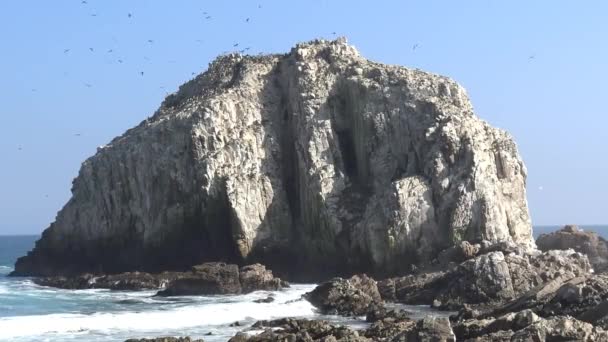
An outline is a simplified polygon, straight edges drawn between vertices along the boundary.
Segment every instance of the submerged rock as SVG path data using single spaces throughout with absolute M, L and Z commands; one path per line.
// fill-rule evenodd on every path
M 72 188 L 72 196 L 30 253 L 17 261 L 13 275 L 66 275 L 82 273 L 116 273 L 135 270 L 154 272 L 184 268 L 210 260 L 244 263 L 259 261 L 278 271 L 306 276 L 358 271 L 391 272 L 410 270 L 412 264 L 424 264 L 434 259 L 441 250 L 468 240 L 508 241 L 529 247 L 534 245 L 525 194 L 526 170 L 511 136 L 476 117 L 464 89 L 449 78 L 399 66 L 385 65 L 367 60 L 341 38 L 335 41 L 319 40 L 298 45 L 287 54 L 252 57 L 232 54 L 220 57 L 210 65 L 208 71 L 181 86 L 179 91 L 167 97 L 155 114 L 113 140 L 84 162 Z
M 363 274 L 354 276 L 349 279 L 335 278 L 318 286 L 312 291 L 303 296 L 323 313 L 356 316 L 366 315 L 369 310 L 381 304 L 382 300 L 376 284 L 376 281 Z
M 541 234 L 538 238 L 536 242 L 539 249 L 544 251 L 549 250 L 559 249 L 563 250 L 568 249 L 573 249 L 576 251 L 587 255 L 596 272 L 605 271 L 608 267 L 608 242 L 596 233 L 584 231 L 578 227 L 573 225 L 566 225 L 561 230 L 546 234 Z

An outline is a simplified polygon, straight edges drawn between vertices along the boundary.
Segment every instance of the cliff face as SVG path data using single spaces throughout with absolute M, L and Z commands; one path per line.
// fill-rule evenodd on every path
M 257 57 L 233 55 L 219 57 L 206 72 L 180 87 L 179 91 L 166 98 L 157 113 L 113 141 L 84 162 L 72 189 L 73 196 L 37 243 L 35 249 L 17 262 L 15 274 L 24 275 L 178 269 L 209 260 L 236 262 L 261 261 L 273 269 L 342 271 L 357 270 L 391 272 L 431 260 L 440 250 L 463 240 L 511 241 L 533 247 L 525 191 L 526 171 L 511 136 L 477 118 L 463 88 L 448 78 L 406 68 L 375 63 L 365 59 L 343 40 L 317 41 L 298 45 L 287 54 Z

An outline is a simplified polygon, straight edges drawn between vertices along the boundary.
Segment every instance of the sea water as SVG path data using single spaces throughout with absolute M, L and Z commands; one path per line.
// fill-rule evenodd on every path
M 245 295 L 231 296 L 201 296 L 164 298 L 154 297 L 155 291 L 67 290 L 38 286 L 28 278 L 5 277 L 12 269 L 17 257 L 25 255 L 33 246 L 37 236 L 0 236 L 0 341 L 22 342 L 27 341 L 80 342 L 123 341 L 129 338 L 168 336 L 187 336 L 203 338 L 207 341 L 226 341 L 239 331 L 258 320 L 286 317 L 316 318 L 360 328 L 365 327 L 364 318 L 347 318 L 319 315 L 307 301 L 301 299 L 302 295 L 314 288 L 315 284 L 294 284 L 291 288 L 279 291 L 260 291 Z M 414 314 L 414 318 L 429 316 L 444 316 L 450 313 L 439 313 L 426 307 L 400 306 Z M 584 227 L 605 236 L 608 232 L 608 226 Z M 276 300 L 271 303 L 254 303 L 255 299 L 265 298 L 272 293 Z M 535 234 L 555 230 L 560 227 L 535 227 Z M 241 327 L 229 327 L 236 321 L 240 323 Z
M 279 291 L 259 291 L 245 295 L 225 296 L 190 296 L 166 298 L 153 296 L 157 291 L 114 291 L 98 289 L 82 290 L 63 290 L 35 285 L 29 278 L 15 278 L 5 276 L 12 271 L 16 258 L 26 254 L 33 246 L 37 236 L 0 236 L 0 341 L 59 341 L 123 341 L 129 338 L 137 338 L 167 336 L 187 336 L 203 338 L 207 341 L 225 341 L 258 320 L 290 317 L 323 319 L 357 328 L 365 328 L 364 317 L 348 318 L 318 314 L 311 304 L 301 298 L 303 294 L 314 289 L 315 284 L 292 284 L 291 288 Z M 450 314 L 432 311 L 425 307 L 402 306 L 413 313 L 415 318 L 431 315 L 444 316 Z M 276 299 L 271 303 L 255 303 L 254 300 L 265 298 L 272 294 Z M 229 327 L 237 320 L 241 326 Z

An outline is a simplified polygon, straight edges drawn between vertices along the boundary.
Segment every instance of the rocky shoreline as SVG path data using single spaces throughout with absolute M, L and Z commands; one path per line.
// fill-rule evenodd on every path
M 157 296 L 215 295 L 220 294 L 242 294 L 260 290 L 267 290 L 271 291 L 289 287 L 289 283 L 273 276 L 272 271 L 268 270 L 262 264 L 256 264 L 239 267 L 234 264 L 228 264 L 221 262 L 212 262 L 194 266 L 188 272 L 165 272 L 156 274 L 141 272 L 130 272 L 118 274 L 103 275 L 85 274 L 71 277 L 61 276 L 34 278 L 34 283 L 43 286 L 47 286 L 65 289 L 99 289 L 122 290 L 150 290 L 159 289 Z
M 429 269 L 419 269 L 408 275 L 383 279 L 377 281 L 364 274 L 356 274 L 349 278 L 334 278 L 322 283 L 303 297 L 316 307 L 320 313 L 350 317 L 364 317 L 370 326 L 362 330 L 337 325 L 321 320 L 311 320 L 286 317 L 269 321 L 260 321 L 244 329 L 229 341 L 496 341 L 608 341 L 608 273 L 596 272 L 587 255 L 589 245 L 571 242 L 583 233 L 593 236 L 592 232 L 584 232 L 573 226 L 567 226 L 551 235 L 552 241 L 568 248 L 542 251 L 521 248 L 511 243 L 466 242 L 442 252 Z M 115 290 L 160 289 L 157 295 L 202 295 L 247 293 L 258 290 L 279 290 L 289 285 L 260 264 L 239 267 L 233 264 L 219 263 L 206 263 L 193 267 L 189 272 L 170 272 L 151 274 L 138 272 L 104 276 L 50 277 L 34 279 L 37 284 L 65 288 L 105 288 Z M 407 311 L 387 308 L 392 303 L 427 305 L 436 309 L 458 311 L 449 318 L 427 318 L 416 320 Z M 189 341 L 188 339 L 157 338 L 128 341 Z M 539 246 L 548 237 L 541 235 Z
M 158 289 L 158 296 L 237 294 L 288 287 L 269 270 L 287 280 L 328 280 L 303 297 L 322 313 L 366 318 L 370 327 L 358 330 L 319 321 L 290 318 L 258 322 L 234 337 L 231 341 L 563 341 L 608 341 L 608 286 L 606 241 L 572 226 L 534 241 L 526 197 L 527 171 L 511 136 L 477 117 L 463 87 L 447 77 L 367 60 L 343 38 L 333 41 L 317 40 L 297 45 L 288 53 L 259 56 L 225 55 L 212 62 L 207 71 L 181 86 L 176 93 L 169 95 L 153 115 L 115 139 L 84 162 L 72 188 L 72 196 L 31 252 L 17 260 L 12 276 L 35 276 L 38 284 L 65 288 Z M 407 312 L 387 309 L 386 303 L 412 304 L 459 312 L 450 318 L 411 319 Z M 185 341 L 164 338 L 155 341 Z M 250 328 L 262 333 L 249 335 Z

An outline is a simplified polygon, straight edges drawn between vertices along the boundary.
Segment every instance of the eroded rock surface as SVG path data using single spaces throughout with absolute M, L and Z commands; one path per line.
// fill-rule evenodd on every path
M 370 309 L 381 304 L 382 300 L 375 280 L 363 274 L 354 276 L 349 279 L 336 278 L 319 285 L 312 291 L 303 296 L 323 313 L 357 316 L 366 315 Z
M 566 225 L 561 230 L 546 234 L 541 234 L 538 238 L 536 242 L 539 249 L 544 251 L 549 250 L 559 249 L 563 250 L 568 249 L 573 249 L 576 251 L 587 255 L 596 272 L 600 272 L 605 271 L 608 267 L 608 242 L 595 232 L 585 231 L 574 225 Z
M 304 342 L 321 341 L 360 342 L 385 341 L 424 342 L 422 341 L 456 342 L 449 320 L 445 318 L 427 318 L 417 321 L 402 317 L 386 317 L 372 324 L 370 328 L 363 330 L 357 330 L 344 326 L 335 325 L 325 321 L 288 318 L 270 321 L 260 321 L 253 325 L 253 329 L 264 329 L 263 333 L 256 335 L 251 335 L 244 332 L 238 334 L 229 341 L 234 342 L 281 341 L 300 341 Z
M 399 66 L 380 64 L 364 58 L 343 39 L 333 41 L 320 40 L 297 45 L 287 54 L 252 57 L 232 54 L 220 57 L 209 66 L 209 70 L 181 86 L 178 92 L 167 97 L 156 113 L 105 146 L 83 164 L 73 184 L 71 197 L 29 255 L 18 260 L 13 275 L 51 275 L 180 269 L 206 261 L 249 262 L 258 261 L 280 272 L 337 274 L 361 271 L 397 272 L 434 259 L 439 251 L 465 240 L 507 241 L 530 247 L 534 245 L 525 194 L 526 170 L 511 136 L 476 117 L 464 89 L 449 78 Z
M 206 263 L 201 265 L 193 267 L 192 272 L 168 284 L 165 290 L 159 291 L 157 295 L 164 296 L 200 295 L 223 294 L 234 294 L 247 293 L 258 290 L 277 290 L 290 285 L 278 278 L 274 278 L 271 271 L 265 269 L 263 265 L 258 264 L 246 266 L 239 269 L 237 265 L 221 263 Z
M 39 285 L 68 289 L 90 289 L 95 288 L 119 290 L 164 289 L 157 294 L 163 296 L 192 295 L 233 294 L 247 293 L 259 290 L 278 290 L 290 285 L 286 282 L 273 276 L 272 272 L 262 265 L 258 264 L 244 266 L 239 269 L 238 265 L 214 262 L 194 266 L 188 272 L 166 272 L 155 274 L 140 272 L 133 272 L 110 275 L 99 275 L 87 274 L 70 277 L 59 276 L 36 278 L 32 281 Z
M 386 279 L 377 284 L 384 299 L 397 301 L 409 304 L 432 304 L 437 307 L 451 309 L 459 309 L 464 304 L 497 304 L 506 303 L 539 286 L 547 284 L 554 280 L 565 281 L 589 274 L 591 266 L 586 256 L 571 250 L 555 250 L 542 253 L 538 252 L 524 252 L 506 245 L 489 246 L 482 251 L 488 251 L 445 270 Z

